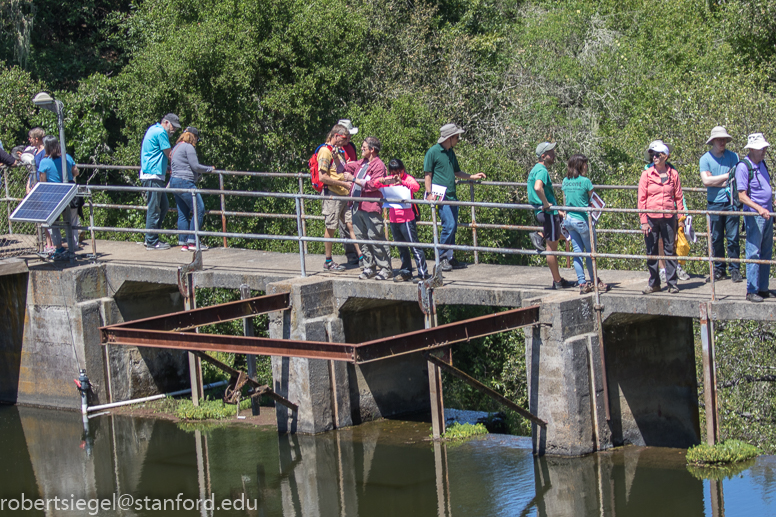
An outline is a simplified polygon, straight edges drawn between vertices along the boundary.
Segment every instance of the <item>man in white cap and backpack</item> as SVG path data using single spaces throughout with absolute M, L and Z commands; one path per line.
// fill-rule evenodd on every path
M 456 124 L 450 123 L 440 127 L 440 136 L 437 143 L 428 150 L 424 158 L 425 192 L 426 199 L 432 194 L 433 185 L 441 186 L 446 188 L 444 200 L 457 201 L 455 179 L 476 180 L 487 178 L 484 173 L 468 174 L 461 171 L 453 148 L 460 140 L 460 134 L 466 132 Z M 446 245 L 455 245 L 455 240 L 458 223 L 458 206 L 444 205 L 437 205 L 442 225 L 442 230 L 439 242 Z M 457 260 L 453 256 L 453 250 L 442 250 L 439 254 L 440 262 L 439 266 L 440 270 L 445 272 L 466 267 L 466 264 Z
M 770 214 L 773 210 L 773 198 L 768 169 L 764 160 L 766 150 L 770 145 L 765 139 L 762 133 L 749 134 L 745 149 L 749 150 L 748 155 L 736 166 L 735 177 L 739 200 L 743 205 L 743 212 L 753 212 L 759 215 L 744 216 L 746 231 L 746 259 L 763 260 L 771 260 L 773 252 L 773 222 L 770 218 Z M 770 264 L 747 263 L 746 267 L 747 279 L 747 288 L 746 301 L 761 302 L 765 299 L 773 296 L 769 289 L 769 280 Z
M 732 139 L 723 126 L 717 126 L 712 129 L 710 136 L 706 143 L 712 148 L 700 158 L 699 166 L 702 183 L 707 187 L 707 211 L 729 211 L 733 210 L 726 188 L 730 170 L 735 167 L 739 160 L 737 154 L 725 148 Z M 727 241 L 727 251 L 729 259 L 738 259 L 740 255 L 739 234 L 739 217 L 732 215 L 710 215 L 713 256 L 717 258 L 725 258 L 725 241 Z M 726 276 L 726 262 L 714 262 L 714 281 L 723 280 Z M 730 277 L 733 282 L 741 282 L 740 264 L 736 262 L 729 263 Z

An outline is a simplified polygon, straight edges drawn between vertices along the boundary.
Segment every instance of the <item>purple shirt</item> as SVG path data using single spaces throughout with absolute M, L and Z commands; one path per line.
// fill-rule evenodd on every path
M 749 196 L 752 201 L 771 212 L 772 210 L 772 190 L 769 175 L 764 160 L 755 166 L 747 156 L 736 168 L 736 175 L 737 188 L 739 192 L 749 190 Z M 749 180 L 749 176 L 747 163 L 753 166 L 754 170 L 751 182 Z M 748 206 L 744 205 L 743 211 L 755 212 Z

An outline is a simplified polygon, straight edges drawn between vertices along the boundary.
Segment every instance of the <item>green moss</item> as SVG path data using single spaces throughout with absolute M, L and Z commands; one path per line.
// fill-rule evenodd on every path
M 224 404 L 221 400 L 206 399 L 201 400 L 199 406 L 194 406 L 191 400 L 181 400 L 175 409 L 175 415 L 179 418 L 185 420 L 196 420 L 225 419 L 236 415 L 236 406 Z M 250 399 L 243 399 L 240 403 L 240 410 L 250 409 L 251 405 Z
M 464 424 L 455 423 L 446 428 L 444 436 L 445 440 L 466 440 L 479 435 L 485 435 L 489 433 L 483 423 L 473 424 L 466 423 Z
M 705 444 L 698 445 L 689 449 L 686 456 L 687 464 L 699 467 L 719 467 L 751 459 L 759 455 L 762 452 L 756 447 L 738 440 L 728 440 L 719 444 L 712 446 Z

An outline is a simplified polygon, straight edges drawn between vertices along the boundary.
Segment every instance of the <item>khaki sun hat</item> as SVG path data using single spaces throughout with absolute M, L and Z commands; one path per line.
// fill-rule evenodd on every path
M 725 127 L 721 126 L 717 126 L 712 129 L 709 139 L 706 142 L 707 145 L 711 145 L 714 139 L 721 138 L 725 139 L 729 142 L 733 140 L 733 139 L 726 131 Z
M 455 135 L 464 133 L 466 131 L 453 123 L 450 123 L 445 125 L 440 128 L 440 137 L 437 142 L 440 144 L 449 138 Z
M 748 149 L 760 150 L 771 145 L 765 140 L 763 133 L 755 133 L 748 135 L 747 145 L 743 148 Z

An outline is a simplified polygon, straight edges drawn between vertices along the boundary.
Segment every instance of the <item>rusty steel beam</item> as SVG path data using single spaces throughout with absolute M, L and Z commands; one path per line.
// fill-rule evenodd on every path
M 290 309 L 290 298 L 289 293 L 279 293 L 230 302 L 222 304 L 127 322 L 103 328 L 129 328 L 162 331 L 173 331 L 178 332 L 192 329 L 201 326 L 235 320 L 269 312 Z
M 266 338 L 162 331 L 114 327 L 101 327 L 102 345 L 119 345 L 174 349 L 193 351 L 211 351 L 233 353 L 334 360 L 354 362 L 355 345 L 349 344 L 309 341 L 300 341 Z
M 427 353 L 423 355 L 430 362 L 444 369 L 456 377 L 462 380 L 474 388 L 513 410 L 525 418 L 533 422 L 542 427 L 546 427 L 546 422 L 530 413 L 529 411 L 521 407 L 478 381 L 464 372 L 454 367 L 450 364 L 431 354 Z
M 355 364 L 360 364 L 405 354 L 442 347 L 455 343 L 469 340 L 538 323 L 539 319 L 539 306 L 533 306 L 525 308 L 516 309 L 448 324 L 440 326 L 363 343 L 355 347 Z

